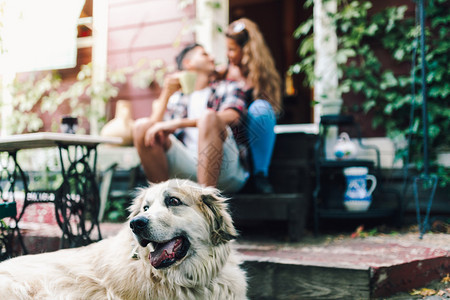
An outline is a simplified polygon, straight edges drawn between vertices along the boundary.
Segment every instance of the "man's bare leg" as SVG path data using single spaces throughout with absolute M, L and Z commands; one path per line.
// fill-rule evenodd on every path
M 134 145 L 138 153 L 146 176 L 149 181 L 156 183 L 164 181 L 169 179 L 168 165 L 165 151 L 163 145 L 158 144 L 154 146 L 150 147 L 145 146 L 144 141 L 146 131 L 155 123 L 148 119 L 140 119 L 135 122 L 133 129 L 133 135 Z
M 199 184 L 216 187 L 218 180 L 222 163 L 223 153 L 223 143 L 226 137 L 226 127 L 224 122 L 218 117 L 216 112 L 208 109 L 205 114 L 198 120 L 197 125 L 199 131 L 198 158 L 197 176 Z

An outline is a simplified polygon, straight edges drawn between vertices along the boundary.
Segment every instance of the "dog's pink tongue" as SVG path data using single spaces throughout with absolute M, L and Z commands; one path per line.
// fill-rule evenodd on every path
M 150 255 L 150 261 L 152 265 L 156 268 L 158 268 L 161 264 L 161 263 L 167 259 L 172 259 L 175 257 L 176 251 L 177 246 L 179 246 L 181 242 L 181 238 L 177 238 L 165 243 L 161 243 L 156 245 L 155 251 L 151 252 Z

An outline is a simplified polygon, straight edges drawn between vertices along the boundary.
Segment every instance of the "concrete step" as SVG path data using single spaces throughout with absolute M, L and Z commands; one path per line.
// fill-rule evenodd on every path
M 426 234 L 421 241 L 416 233 L 410 233 L 395 237 L 384 235 L 366 238 L 307 238 L 298 243 L 290 243 L 251 238 L 247 235 L 241 237 L 234 244 L 244 261 L 243 266 L 248 271 L 249 288 L 248 295 L 250 299 L 367 299 L 379 297 L 387 297 L 401 291 L 406 291 L 424 286 L 431 281 L 444 277 L 450 270 L 450 234 Z M 61 233 L 58 225 L 28 222 L 20 222 L 26 247 L 30 253 L 36 253 L 58 250 Z M 125 225 L 112 223 L 101 223 L 101 231 L 104 238 L 114 235 Z
M 358 239 L 347 239 L 329 244 L 286 246 L 273 245 L 237 244 L 238 251 L 243 254 L 245 261 L 244 265 L 248 272 L 251 287 L 257 287 L 249 290 L 249 297 L 253 299 L 366 299 L 391 296 L 396 293 L 422 287 L 434 280 L 440 279 L 450 272 L 450 249 L 435 248 L 431 245 L 427 246 L 406 244 L 391 241 Z M 447 235 L 446 239 L 450 245 L 450 239 Z

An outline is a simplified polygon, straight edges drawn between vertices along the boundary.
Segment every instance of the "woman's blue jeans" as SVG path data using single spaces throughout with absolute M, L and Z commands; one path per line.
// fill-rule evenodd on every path
M 267 177 L 275 142 L 275 136 L 274 127 L 276 123 L 276 117 L 272 106 L 266 100 L 258 99 L 251 103 L 248 109 L 248 127 L 247 129 L 250 149 L 252 166 L 252 174 L 262 173 Z

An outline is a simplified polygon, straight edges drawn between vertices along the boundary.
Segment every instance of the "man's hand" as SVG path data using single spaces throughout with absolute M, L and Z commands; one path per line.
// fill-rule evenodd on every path
M 173 74 L 167 75 L 164 80 L 163 87 L 163 91 L 161 92 L 165 93 L 166 97 L 169 97 L 181 88 L 181 86 L 179 78 L 179 73 L 175 73 Z
M 156 123 L 146 131 L 145 138 L 144 142 L 147 147 L 151 146 L 155 146 L 156 144 L 165 145 L 169 134 L 173 133 L 176 129 L 180 128 L 179 120 L 175 119 L 175 120 L 164 121 Z
M 171 96 L 177 91 L 181 88 L 179 77 L 179 73 L 174 73 L 176 74 L 171 74 L 166 76 L 164 82 L 162 90 L 160 95 L 158 99 L 154 100 L 152 106 L 152 113 L 150 119 L 154 122 L 162 121 L 164 114 L 166 110 L 168 101 Z

